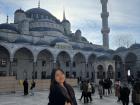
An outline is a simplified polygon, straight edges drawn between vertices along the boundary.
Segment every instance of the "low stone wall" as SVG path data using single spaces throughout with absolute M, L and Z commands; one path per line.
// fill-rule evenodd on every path
M 12 76 L 9 76 L 5 77 L 0 77 L 0 93 L 3 92 L 3 93 L 8 92 L 24 91 L 23 90 L 23 80 L 16 80 L 16 78 Z M 49 89 L 50 85 L 50 79 L 46 79 L 42 80 L 35 80 L 36 84 L 36 86 L 35 90 L 40 91 L 44 90 Z M 67 83 L 68 83 L 72 86 L 74 86 L 72 87 L 79 85 L 77 83 L 77 79 L 66 79 Z M 28 80 L 29 84 L 29 89 L 31 85 L 31 80 Z
M 15 77 L 0 77 L 0 92 L 15 92 L 16 81 Z

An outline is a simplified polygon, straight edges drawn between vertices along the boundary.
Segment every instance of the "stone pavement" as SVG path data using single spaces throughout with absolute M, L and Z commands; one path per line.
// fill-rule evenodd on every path
M 0 95 L 0 105 L 47 105 L 48 101 L 48 97 L 49 91 L 43 91 L 41 92 L 35 92 L 35 96 L 23 96 L 23 93 L 19 92 L 15 94 Z M 115 97 L 113 96 L 115 95 L 111 95 L 107 97 L 105 97 L 101 100 L 100 100 L 97 92 L 91 97 L 93 97 L 93 101 L 92 103 L 84 104 L 83 101 L 79 101 L 78 99 L 80 98 L 81 94 L 81 93 L 78 88 L 75 88 L 77 103 L 78 101 L 78 105 L 123 105 L 120 103 L 116 102 L 117 98 Z M 131 103 L 128 105 L 132 105 Z

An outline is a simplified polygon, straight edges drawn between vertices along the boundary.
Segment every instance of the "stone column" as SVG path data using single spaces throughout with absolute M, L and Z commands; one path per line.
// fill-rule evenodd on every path
M 10 58 L 9 65 L 9 76 L 13 76 L 13 72 L 12 68 L 13 58 Z

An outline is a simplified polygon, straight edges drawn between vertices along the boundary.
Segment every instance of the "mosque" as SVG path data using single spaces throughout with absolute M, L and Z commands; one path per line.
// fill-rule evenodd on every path
M 62 68 L 65 72 L 67 78 L 88 78 L 95 82 L 96 82 L 100 79 L 107 78 L 115 79 L 119 79 L 123 80 L 127 78 L 126 75 L 128 71 L 135 77 L 140 77 L 139 62 L 140 57 L 138 56 L 140 49 L 140 44 L 134 44 L 129 48 L 121 47 L 116 50 L 109 49 L 109 35 L 110 29 L 108 26 L 108 19 L 109 13 L 107 10 L 107 4 L 108 0 L 101 0 L 102 8 L 101 19 L 102 17 L 102 27 L 101 31 L 103 36 L 103 45 L 98 45 L 90 43 L 82 34 L 81 30 L 77 28 L 76 32 L 71 32 L 71 24 L 69 20 L 65 17 L 65 10 L 63 13 L 63 20 L 61 21 L 58 19 L 48 11 L 40 7 L 40 5 L 36 8 L 32 8 L 25 11 L 21 9 L 17 9 L 14 14 L 14 23 L 8 23 L 8 17 L 6 23 L 0 24 L 0 76 L 16 76 L 16 80 L 21 80 L 26 78 L 31 79 L 49 79 L 51 72 L 53 68 Z

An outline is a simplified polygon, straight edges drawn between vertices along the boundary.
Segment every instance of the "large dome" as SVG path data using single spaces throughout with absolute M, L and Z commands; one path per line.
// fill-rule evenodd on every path
M 26 15 L 28 18 L 39 19 L 50 19 L 56 21 L 58 21 L 55 16 L 54 17 L 51 13 L 44 9 L 40 8 L 34 8 L 30 9 L 26 11 Z

